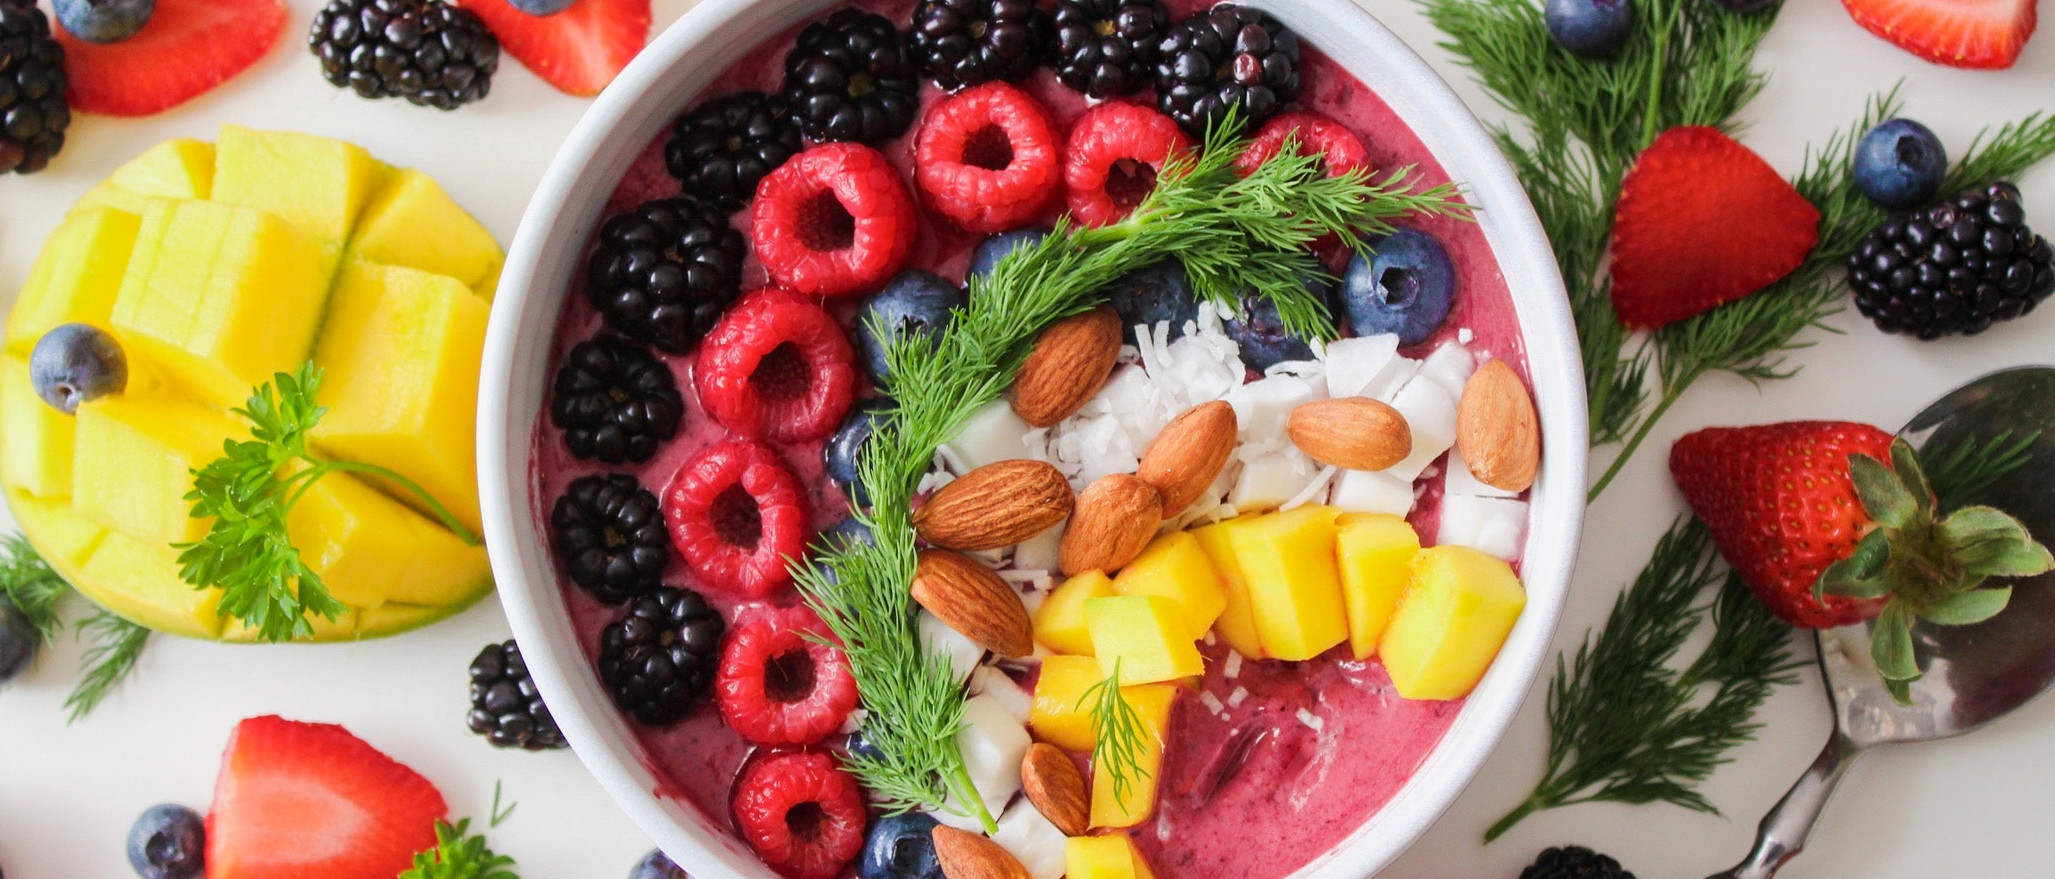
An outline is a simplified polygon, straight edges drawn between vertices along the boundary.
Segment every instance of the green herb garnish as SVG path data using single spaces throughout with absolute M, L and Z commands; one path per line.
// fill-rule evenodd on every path
M 63 704 L 70 711 L 68 722 L 76 722 L 94 710 L 112 690 L 132 672 L 151 634 L 149 630 L 102 608 L 78 623 L 77 630 L 79 637 L 91 636 L 92 643 L 83 656 L 81 678 Z
M 416 854 L 411 868 L 400 873 L 397 879 L 519 879 L 512 869 L 515 862 L 513 858 L 497 854 L 490 849 L 483 834 L 469 833 L 470 819 L 465 818 L 453 825 L 438 819 L 435 829 L 437 841 L 436 847 Z M 513 813 L 514 803 L 501 808 L 501 786 L 496 782 L 488 827 L 496 828 Z
M 1126 698 L 1119 683 L 1119 661 L 1117 658 L 1112 673 L 1080 696 L 1079 707 L 1092 704 L 1092 723 L 1095 739 L 1092 757 L 1095 766 L 1103 766 L 1111 783 L 1115 801 L 1125 808 L 1129 788 L 1136 780 L 1152 777 L 1152 772 L 1141 767 L 1141 756 L 1148 748 L 1150 735 L 1137 710 Z
M 1963 437 L 1958 442 L 1931 445 L 1920 453 L 1927 480 L 1938 500 L 1941 511 L 1950 511 L 1967 503 L 1967 499 L 1976 496 L 2031 460 L 2031 448 L 2041 436 L 2039 430 L 2020 435 L 2008 430 L 1982 440 L 1972 437 Z
M 52 569 L 23 535 L 13 534 L 0 540 L 0 595 L 11 601 L 38 632 L 44 645 L 51 642 L 62 627 L 57 606 L 60 599 L 71 590 L 67 582 Z

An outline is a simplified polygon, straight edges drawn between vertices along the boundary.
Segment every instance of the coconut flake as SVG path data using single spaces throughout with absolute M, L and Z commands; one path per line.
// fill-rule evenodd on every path
M 1209 712 L 1217 716 L 1223 716 L 1227 713 L 1224 704 L 1216 695 L 1209 691 L 1204 691 L 1199 694 L 1199 701 Z
M 1251 693 L 1245 687 L 1237 686 L 1229 695 L 1226 704 L 1230 707 L 1237 707 L 1243 703 Z
M 1312 502 L 1316 497 L 1325 498 L 1329 484 L 1340 468 L 1330 465 L 1324 467 L 1295 495 L 1279 506 L 1280 511 L 1288 511 Z
M 1228 679 L 1238 678 L 1242 668 L 1243 658 L 1238 652 L 1230 650 L 1225 658 L 1223 669 L 1223 676 Z
M 1324 724 L 1324 720 L 1307 709 L 1301 708 L 1295 712 L 1295 716 L 1303 725 L 1316 732 L 1322 731 Z

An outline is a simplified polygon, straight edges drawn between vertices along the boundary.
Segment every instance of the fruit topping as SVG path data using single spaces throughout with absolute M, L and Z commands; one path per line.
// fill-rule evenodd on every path
M 31 381 L 38 395 L 50 406 L 66 414 L 75 414 L 82 403 L 121 392 L 126 386 L 129 375 L 127 358 L 119 342 L 112 334 L 90 324 L 72 323 L 55 327 L 41 337 L 30 353 L 29 370 Z
M 811 532 L 806 490 L 772 449 L 748 439 L 729 439 L 702 450 L 681 467 L 664 496 L 664 514 L 674 544 L 692 571 L 712 589 L 760 599 L 791 582 L 785 559 L 802 557 Z
M 2017 188 L 2002 181 L 1980 190 L 1968 190 L 1931 207 L 1887 219 L 1868 234 L 1848 257 L 1848 280 L 1859 312 L 1887 333 L 1901 333 L 1928 340 L 1954 334 L 1977 335 L 1994 324 L 2027 314 L 2055 291 L 2055 248 L 2027 227 Z
M 1014 86 L 996 82 L 973 87 L 938 102 L 928 113 L 917 138 L 914 161 L 915 179 L 929 209 L 969 232 L 994 233 L 1036 220 L 1056 197 L 1061 185 L 1061 137 L 1043 107 L 1030 95 Z
M 1615 859 L 1581 846 L 1551 847 L 1543 850 L 1532 864 L 1522 870 L 1518 879 L 1635 879 L 1634 874 L 1625 870 Z
M 1016 414 L 1031 427 L 1050 427 L 1074 415 L 1096 396 L 1106 383 L 1121 353 L 1121 318 L 1113 307 L 1104 305 L 1055 322 L 1043 330 L 1016 374 L 1010 393 L 1011 404 Z
M 760 607 L 742 612 L 721 651 L 714 690 L 723 719 L 743 737 L 763 745 L 811 745 L 840 730 L 858 704 L 857 688 L 845 655 L 813 612 L 803 607 L 780 608 Z
M 1371 171 L 1371 160 L 1367 149 L 1359 138 L 1345 126 L 1329 117 L 1313 111 L 1293 111 L 1280 114 L 1259 128 L 1235 163 L 1238 171 L 1245 177 L 1278 153 L 1288 138 L 1295 142 L 1297 155 L 1321 157 L 1322 165 L 1330 177 L 1339 177 L 1352 172 L 1367 174 Z
M 652 19 L 650 0 L 577 0 L 558 13 L 538 16 L 512 6 L 507 0 L 452 0 L 484 20 L 505 51 L 558 90 L 574 96 L 596 96 L 638 54 L 646 42 Z
M 1141 854 L 1126 835 L 1115 834 L 1095 837 L 1072 836 L 1065 841 L 1065 876 L 1069 879 L 1153 879 L 1154 875 Z
M 466 719 L 470 731 L 485 736 L 493 747 L 539 751 L 566 747 L 566 743 L 526 666 L 517 643 L 510 639 L 503 642 L 485 645 L 473 660 L 468 668 L 470 709 Z
M 1819 211 L 1754 152 L 1712 127 L 1688 126 L 1665 130 L 1638 158 L 1623 180 L 1613 232 L 1611 299 L 1620 322 L 1630 329 L 1658 328 L 1758 291 L 1797 269 L 1818 240 Z
M 367 99 L 401 97 L 416 105 L 448 110 L 486 98 L 499 61 L 499 43 L 475 13 L 437 0 L 332 0 L 316 14 L 309 36 L 309 48 L 320 61 L 324 78 L 337 88 L 348 88 Z
M 858 144 L 832 143 L 811 147 L 763 178 L 752 206 L 752 243 L 757 257 L 777 284 L 806 295 L 833 296 L 866 292 L 879 286 L 903 266 L 917 233 L 917 209 L 898 173 L 881 153 Z
M 69 98 L 72 108 L 82 112 L 116 116 L 147 116 L 178 106 L 240 73 L 268 53 L 287 23 L 287 10 L 282 0 L 158 0 L 148 23 L 128 40 L 102 45 L 85 42 L 61 31 L 54 35 L 64 47 L 64 63 L 70 79 Z
M 912 812 L 903 814 L 882 816 L 872 821 L 866 835 L 857 869 L 858 879 L 944 879 L 944 874 L 935 854 L 933 834 L 938 822 L 925 813 Z
M 602 629 L 597 669 L 616 705 L 641 723 L 658 727 L 681 719 L 713 682 L 725 623 L 697 591 L 660 586 L 630 603 L 625 614 Z
M 1242 125 L 1260 125 L 1299 97 L 1299 39 L 1269 15 L 1254 8 L 1225 3 L 1201 11 L 1178 23 L 1161 42 L 1156 78 L 1159 108 L 1196 138 L 1225 119 L 1230 108 L 1238 108 L 1237 119 Z
M 1052 12 L 1055 31 L 1055 68 L 1058 78 L 1068 87 L 1094 98 L 1118 97 L 1147 88 L 1153 83 L 1160 42 L 1169 29 L 1169 12 L 1161 0 L 1056 0 Z
M 936 618 L 983 649 L 1004 658 L 1023 658 L 1033 651 L 1032 624 L 1019 593 L 988 566 L 962 553 L 941 549 L 926 549 L 919 551 L 917 567 L 910 587 L 913 600 Z
M 783 93 L 807 138 L 817 142 L 852 141 L 876 146 L 901 135 L 913 124 L 919 109 L 916 61 L 889 20 L 857 9 L 844 9 L 803 29 L 786 57 Z
M 1340 296 L 1351 327 L 1357 335 L 1397 334 L 1405 347 L 1422 343 L 1444 324 L 1456 295 L 1456 272 L 1443 244 L 1432 235 L 1413 229 L 1400 229 L 1370 244 L 1373 255 L 1353 254 L 1344 275 Z
M 1074 218 L 1085 226 L 1102 226 L 1121 220 L 1154 190 L 1158 173 L 1169 158 L 1193 148 L 1193 142 L 1171 118 L 1136 104 L 1109 102 L 1090 107 L 1072 126 L 1066 148 L 1064 179 L 1068 189 L 1068 206 Z
M 0 115 L 7 123 L 0 127 L 0 173 L 31 173 L 41 170 L 63 146 L 72 111 L 67 99 L 66 52 L 51 34 L 47 17 L 32 3 L 5 0 L 0 3 Z
M 1895 210 L 1911 209 L 1926 203 L 1938 192 L 1948 168 L 1945 148 L 1933 131 L 1917 121 L 1895 117 L 1870 129 L 1857 144 L 1853 160 L 1852 177 L 1856 188 L 1872 201 L 1883 207 Z
M 586 476 L 574 481 L 552 510 L 551 522 L 555 546 L 571 580 L 604 603 L 617 604 L 656 588 L 670 557 L 671 546 L 657 499 L 630 475 L 616 474 L 605 476 Z
M 1019 80 L 1034 71 L 1053 35 L 1050 17 L 1032 0 L 922 0 L 915 6 L 908 35 L 909 49 L 923 72 L 941 88 L 951 91 L 996 80 Z
M 562 11 L 570 6 L 576 0 L 507 0 L 515 9 L 536 16 L 543 16 L 552 15 Z
M 1508 563 L 1466 546 L 1445 545 L 1422 549 L 1412 559 L 1412 578 L 1379 643 L 1378 654 L 1391 676 L 1395 690 L 1402 698 L 1420 700 L 1459 699 L 1472 691 L 1493 662 L 1525 605 L 1525 589 Z
M 203 817 L 187 806 L 161 803 L 143 812 L 132 826 L 127 837 L 126 850 L 129 863 L 141 879 L 200 879 L 204 871 L 206 844 L 206 833 Z
M 1137 344 L 1136 326 L 1152 328 L 1167 322 L 1169 341 L 1184 337 L 1187 323 L 1198 320 L 1198 301 L 1180 261 L 1170 258 L 1129 272 L 1104 291 L 1106 298 L 1120 315 L 1125 344 Z
M 652 849 L 632 867 L 627 879 L 691 879 L 687 874 L 659 849 Z
M 1941 65 L 1977 69 L 2003 69 L 2013 66 L 2037 26 L 2036 0 L 1841 0 L 1855 22 L 1877 36 L 1921 58 Z
M 695 371 L 695 382 L 701 405 L 711 417 L 737 435 L 791 442 L 825 438 L 833 432 L 850 405 L 856 380 L 853 351 L 835 318 L 806 297 L 776 288 L 767 288 L 743 296 L 706 337 Z
M 103 44 L 123 41 L 141 30 L 154 12 L 155 0 L 51 0 L 52 11 L 62 28 L 69 34 L 89 43 Z
M 857 781 L 825 753 L 772 753 L 746 765 L 738 782 L 732 810 L 740 833 L 766 865 L 788 879 L 835 879 L 862 850 L 867 813 Z
M 996 234 L 983 239 L 973 250 L 966 274 L 966 285 L 972 279 L 990 275 L 1000 261 L 1017 250 L 1031 249 L 1049 235 L 1048 228 L 1023 228 Z
M 862 402 L 853 407 L 822 450 L 825 474 L 844 492 L 852 506 L 861 508 L 869 505 L 868 493 L 860 478 L 859 459 L 863 448 L 873 433 L 880 419 L 895 407 L 889 398 L 873 398 Z
M 685 352 L 708 331 L 738 294 L 745 247 L 742 234 L 728 225 L 726 215 L 700 202 L 683 197 L 649 200 L 633 210 L 609 218 L 601 228 L 585 279 L 587 296 L 612 327 L 626 335 L 672 353 Z
M 896 340 L 916 334 L 932 345 L 953 318 L 954 311 L 966 305 L 965 292 L 935 274 L 922 270 L 908 270 L 893 277 L 881 290 L 867 298 L 853 320 L 852 337 L 866 373 L 881 386 L 888 385 L 890 376 L 885 350 Z
M 1549 33 L 1556 43 L 1569 51 L 1582 56 L 1597 58 L 1609 55 L 1621 47 L 1632 30 L 1635 17 L 1633 4 L 1627 0 L 1547 0 L 1544 10 L 1544 21 Z
M 1274 301 L 1250 291 L 1244 291 L 1235 315 L 1223 321 L 1224 332 L 1239 345 L 1239 357 L 1249 370 L 1261 373 L 1282 362 L 1314 360 L 1314 354 L 1308 341 L 1291 333 L 1285 326 Z M 1317 277 L 1304 281 L 1304 288 L 1331 313 L 1335 290 Z
M 737 211 L 753 197 L 762 178 L 798 153 L 803 146 L 800 130 L 784 100 L 756 91 L 744 91 L 715 98 L 679 118 L 665 147 L 665 163 L 669 173 L 679 181 L 684 191 L 726 211 Z
M 564 432 L 567 447 L 575 456 L 614 464 L 647 461 L 662 444 L 675 436 L 685 408 L 669 366 L 636 344 L 611 336 L 601 336 L 575 345 L 565 358 L 555 380 L 550 409 L 553 423 Z

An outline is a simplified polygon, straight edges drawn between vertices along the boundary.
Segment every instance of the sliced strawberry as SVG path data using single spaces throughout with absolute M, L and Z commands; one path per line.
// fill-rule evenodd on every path
M 1755 153 L 1711 127 L 1677 127 L 1663 133 L 1640 156 L 1625 178 L 1617 205 L 1612 248 L 1612 299 L 1619 321 L 1628 328 L 1654 328 L 1688 318 L 1761 289 L 1795 271 L 1817 242 L 1820 212 Z
M 288 18 L 283 0 L 158 0 L 146 26 L 130 38 L 111 44 L 93 44 L 78 40 L 60 28 L 52 28 L 64 48 L 71 106 L 81 112 L 130 117 L 151 115 L 185 103 L 248 68 L 267 53 L 279 37 Z
M 652 20 L 651 0 L 578 0 L 560 12 L 540 17 L 516 9 L 505 0 L 454 0 L 455 4 L 472 11 L 482 18 L 507 53 L 559 90 L 575 96 L 596 96 L 636 55 L 646 44 Z
M 427 780 L 336 725 L 303 723 L 266 715 L 241 721 L 229 739 L 207 823 L 207 879 L 390 879 L 410 867 L 414 853 L 436 846 L 435 822 L 448 814 L 444 798 Z
M 1948 66 L 1981 69 L 2001 69 L 2013 66 L 2037 25 L 2036 0 L 1842 0 L 1854 21 L 1879 37 L 1926 60 Z

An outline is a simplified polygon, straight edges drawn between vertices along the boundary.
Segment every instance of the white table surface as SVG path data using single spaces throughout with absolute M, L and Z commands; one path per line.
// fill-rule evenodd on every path
M 67 638 L 0 694 L 0 865 L 10 879 L 129 877 L 122 840 L 134 817 L 154 802 L 183 802 L 205 811 L 225 736 L 238 718 L 267 713 L 342 724 L 436 782 L 459 815 L 483 815 L 497 781 L 520 809 L 491 837 L 531 877 L 619 878 L 651 846 L 568 753 L 498 752 L 463 729 L 467 664 L 481 645 L 509 635 L 501 609 L 490 600 L 449 622 L 395 638 L 355 644 L 250 648 L 155 637 L 133 678 L 88 719 L 67 727 L 60 705 L 73 683 L 80 648 Z M 360 99 L 326 86 L 301 40 L 319 0 L 290 0 L 293 21 L 279 47 L 251 71 L 195 102 L 149 120 L 77 119 L 65 150 L 45 173 L 0 181 L 0 294 L 10 301 L 47 233 L 75 198 L 120 162 L 169 136 L 212 138 L 220 122 L 297 129 L 354 140 L 389 162 L 428 170 L 501 239 L 510 240 L 533 185 L 588 102 L 559 95 L 507 57 L 486 102 L 451 113 Z M 2046 877 L 2055 858 L 2055 698 L 2038 702 L 1963 740 L 1879 750 L 1856 765 L 1807 851 L 1783 873 L 1790 878 Z M 1681 402 L 1590 515 L 1577 582 L 1556 643 L 1572 647 L 1603 615 L 1681 504 L 1662 465 L 1672 439 L 1697 427 L 1829 416 L 1895 426 L 1944 390 L 1993 368 L 2055 360 L 2055 315 L 2042 312 L 1974 339 L 1922 344 L 1880 335 L 1849 311 L 1830 322 L 1845 335 L 1808 334 L 1817 345 L 1794 356 L 1804 375 L 1759 389 L 1725 376 L 1706 379 Z M 1399 879 L 1512 879 L 1542 846 L 1578 842 L 1615 854 L 1643 879 L 1696 879 L 1734 863 L 1748 847 L 1756 820 L 1810 761 L 1830 729 L 1824 701 L 1809 670 L 1802 684 L 1778 691 L 1761 716 L 1767 727 L 1703 788 L 1725 818 L 1666 806 L 1585 805 L 1537 815 L 1491 846 L 1480 845 L 1482 830 L 1522 798 L 1537 779 L 1546 743 L 1539 683 L 1498 750 L 1447 815 L 1383 876 Z M 2041 35 L 2013 71 L 1961 72 L 1925 64 L 1861 32 L 1831 0 L 1793 0 L 1757 59 L 1776 76 L 1748 112 L 1746 141 L 1786 174 L 1797 168 L 1805 148 L 1859 115 L 1866 97 L 1902 78 L 1908 114 L 1927 122 L 1958 153 L 1982 125 L 2055 108 L 2055 35 Z M 1439 36 L 1407 0 L 1361 0 L 1432 61 L 1487 120 L 1503 116 L 1435 44 Z M 2030 222 L 2055 233 L 2055 167 L 2023 181 Z M 659 28 L 688 9 L 689 0 L 658 0 Z

